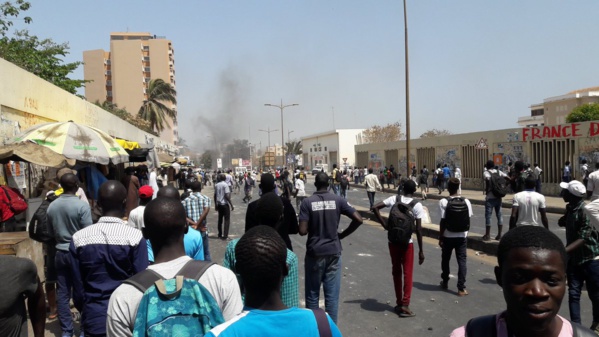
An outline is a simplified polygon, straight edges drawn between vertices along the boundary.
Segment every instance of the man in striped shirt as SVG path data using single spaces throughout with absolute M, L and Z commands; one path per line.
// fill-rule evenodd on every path
M 210 198 L 202 194 L 201 193 L 202 186 L 199 181 L 195 181 L 190 184 L 192 191 L 188 197 L 182 203 L 185 209 L 188 223 L 195 229 L 201 232 L 204 255 L 204 260 L 211 261 L 211 258 L 209 250 L 208 228 L 206 219 L 210 210 L 211 202 Z

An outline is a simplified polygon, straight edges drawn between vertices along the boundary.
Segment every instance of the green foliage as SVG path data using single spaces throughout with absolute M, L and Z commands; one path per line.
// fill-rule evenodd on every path
M 434 129 L 436 128 L 428 130 L 419 136 L 421 137 L 419 138 L 427 138 L 431 137 L 444 136 L 453 134 L 452 132 L 446 129 Z
M 161 79 L 154 79 L 149 82 L 147 93 L 148 93 L 148 98 L 139 109 L 138 116 L 144 120 L 148 121 L 153 129 L 154 129 L 159 133 L 163 131 L 166 126 L 171 126 L 166 119 L 166 115 L 176 120 L 177 114 L 176 110 L 171 108 L 163 103 L 169 103 L 176 104 L 176 90 L 168 83 Z
M 10 38 L 6 37 L 0 38 L 0 57 L 36 75 L 75 95 L 77 89 L 84 86 L 85 80 L 74 80 L 67 76 L 78 67 L 82 62 L 63 63 L 62 57 L 68 54 L 69 47 L 67 43 L 58 44 L 50 39 L 45 39 L 41 40 L 36 36 L 29 35 L 28 31 L 24 30 L 15 33 L 14 37 Z
M 102 102 L 96 101 L 94 104 L 122 119 L 142 130 L 156 136 L 160 135 L 151 127 L 149 122 L 142 119 L 129 113 L 126 109 L 120 108 L 116 104 L 106 101 Z
M 200 165 L 204 167 L 203 168 L 207 169 L 211 169 L 212 167 L 212 163 L 213 159 L 212 159 L 214 156 L 212 151 L 210 150 L 206 150 L 201 156 L 199 160 Z
M 303 146 L 301 141 L 292 141 L 286 143 L 286 153 L 289 154 L 299 155 L 303 153 L 302 146 Z
M 3 3 L 0 3 L 0 36 L 5 36 L 10 27 L 13 26 L 14 20 L 17 19 L 20 13 L 28 10 L 31 6 L 29 2 L 22 0 L 18 0 L 11 2 L 12 1 L 7 1 Z M 27 24 L 31 23 L 32 17 L 27 16 L 22 19 Z
M 599 103 L 591 103 L 589 104 L 585 104 L 577 107 L 572 110 L 571 113 L 566 116 L 566 123 L 581 122 L 588 121 L 599 120 Z

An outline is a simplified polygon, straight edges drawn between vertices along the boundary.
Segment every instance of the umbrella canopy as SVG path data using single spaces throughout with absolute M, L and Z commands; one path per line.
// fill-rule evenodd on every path
M 72 166 L 76 163 L 74 159 L 68 159 L 61 155 L 53 151 L 48 148 L 30 141 L 25 141 L 27 142 L 16 143 L 0 147 L 0 163 L 5 164 L 12 160 L 13 161 L 23 161 L 43 166 L 56 167 Z
M 47 147 L 56 152 L 65 156 L 66 158 L 106 165 L 110 162 L 117 164 L 129 161 L 129 155 L 110 135 L 98 129 L 68 121 L 70 122 L 61 122 L 40 124 L 28 129 L 14 139 L 13 142 L 21 142 L 25 140 L 30 140 L 36 143 Z

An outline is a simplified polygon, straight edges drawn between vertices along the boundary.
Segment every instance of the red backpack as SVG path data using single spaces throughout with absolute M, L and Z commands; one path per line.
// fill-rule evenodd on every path
M 12 214 L 8 212 L 3 212 L 1 221 L 4 222 L 11 218 L 12 216 L 20 214 L 26 211 L 28 207 L 27 203 L 24 197 L 17 189 L 6 186 L 0 186 L 0 187 L 4 192 L 6 199 L 5 201 Z

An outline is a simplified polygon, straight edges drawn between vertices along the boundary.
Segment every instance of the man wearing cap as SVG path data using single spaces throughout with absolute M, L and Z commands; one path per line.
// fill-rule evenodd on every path
M 567 272 L 570 317 L 573 322 L 581 324 L 580 305 L 580 297 L 583 285 L 586 281 L 588 294 L 593 306 L 593 321 L 590 329 L 599 332 L 599 306 L 599 286 L 599 235 L 596 229 L 592 227 L 584 209 L 585 203 L 586 189 L 582 183 L 576 180 L 568 182 L 560 182 L 563 200 L 567 202 L 565 215 L 559 219 L 558 226 L 566 228 L 566 251 L 568 255 Z
M 133 209 L 130 213 L 127 222 L 129 226 L 136 228 L 140 230 L 144 227 L 143 216 L 146 205 L 153 199 L 154 192 L 153 188 L 149 185 L 145 185 L 140 187 L 138 192 L 140 201 L 139 206 Z

